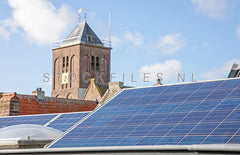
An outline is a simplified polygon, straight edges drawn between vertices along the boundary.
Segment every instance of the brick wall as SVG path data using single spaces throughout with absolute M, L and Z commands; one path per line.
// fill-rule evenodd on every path
M 35 95 L 24 95 L 13 93 L 3 93 L 3 95 L 1 99 L 0 100 L 0 116 L 24 115 L 39 114 L 58 113 L 71 112 L 90 111 L 94 110 L 97 105 L 98 104 L 94 101 L 85 101 L 81 100 L 65 99 L 59 98 L 45 97 L 45 99 L 43 99 L 39 100 Z

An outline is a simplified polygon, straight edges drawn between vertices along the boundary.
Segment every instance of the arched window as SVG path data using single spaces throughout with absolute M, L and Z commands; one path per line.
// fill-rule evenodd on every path
M 96 57 L 96 69 L 99 70 L 99 57 Z
M 65 62 L 65 57 L 63 57 L 62 69 L 62 73 L 66 72 L 65 71 L 65 65 L 66 67 Z M 64 84 L 62 84 L 62 89 L 64 89 Z
M 69 63 L 69 57 L 67 55 L 66 60 L 66 71 L 68 71 Z
M 73 97 L 71 93 L 69 93 L 66 98 L 68 99 L 72 99 Z
M 59 77 L 58 78 L 58 74 L 60 71 L 59 60 L 57 57 L 54 62 L 54 67 L 53 80 L 53 90 L 57 89 L 56 88 L 56 81 L 57 81 Z
M 75 78 L 76 73 L 75 75 L 74 65 L 74 61 L 75 55 L 73 55 L 70 60 L 70 89 L 72 86 L 72 81 L 73 83 L 76 77 Z
M 94 70 L 95 63 L 95 59 L 93 55 L 91 58 L 91 69 Z
M 63 57 L 63 61 L 62 66 L 63 70 L 62 68 L 62 72 L 64 72 L 65 66 L 65 57 Z

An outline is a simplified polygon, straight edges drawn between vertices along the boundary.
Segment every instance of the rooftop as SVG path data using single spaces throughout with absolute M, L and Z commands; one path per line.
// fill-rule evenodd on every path
M 111 46 L 107 44 L 107 41 L 101 41 L 95 33 L 91 28 L 86 22 L 81 22 L 83 23 L 78 23 L 78 24 L 70 34 L 67 38 L 62 41 L 59 41 L 55 42 L 54 47 L 63 47 L 80 44 L 86 44 L 90 45 L 106 47 Z
M 97 152 L 114 153 L 124 152 L 124 153 L 144 151 L 152 152 L 177 151 L 201 153 L 202 152 L 210 152 L 217 153 L 217 151 L 226 152 L 239 152 L 240 138 L 240 78 L 230 78 L 217 80 L 155 86 L 140 88 L 132 88 L 122 90 L 106 102 L 90 113 L 80 113 L 81 117 L 75 117 L 73 122 L 67 119 L 71 117 L 70 115 L 54 116 L 43 122 L 44 125 L 50 126 L 45 122 L 62 123 L 59 129 L 69 122 L 73 124 L 67 129 L 61 131 L 65 132 L 44 149 L 24 150 L 0 151 L 0 153 L 22 153 L 27 152 L 31 153 L 35 152 L 50 153 L 56 152 L 81 153 Z M 5 123 L 9 122 L 6 117 L 2 119 L 6 119 Z

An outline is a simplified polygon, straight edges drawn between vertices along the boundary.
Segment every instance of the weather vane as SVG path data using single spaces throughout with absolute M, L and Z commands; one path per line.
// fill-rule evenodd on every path
M 86 9 L 84 10 L 80 8 L 78 11 L 79 15 L 78 16 L 79 24 L 81 21 L 81 16 L 83 12 L 84 22 L 86 22 L 87 17 L 87 13 L 89 10 L 90 9 Z

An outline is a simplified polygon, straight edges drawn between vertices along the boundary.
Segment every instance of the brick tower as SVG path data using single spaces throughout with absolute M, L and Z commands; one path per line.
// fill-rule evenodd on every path
M 82 99 L 87 88 L 90 82 L 90 79 L 93 78 L 99 83 L 106 84 L 110 81 L 110 56 L 111 48 L 104 45 L 94 32 L 89 26 L 86 22 L 78 23 L 78 24 L 69 36 L 57 47 L 52 49 L 53 51 L 53 61 L 52 84 L 52 97 L 66 98 L 73 99 Z

